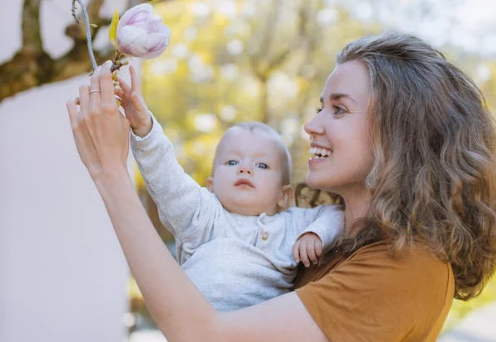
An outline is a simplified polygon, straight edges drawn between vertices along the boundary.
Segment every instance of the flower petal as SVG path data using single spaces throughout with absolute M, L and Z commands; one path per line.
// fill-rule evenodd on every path
M 145 3 L 133 7 L 127 10 L 121 18 L 119 23 L 122 25 L 131 25 L 139 23 L 148 21 L 148 19 L 153 13 L 153 9 L 152 5 Z
M 162 23 L 162 19 L 153 13 L 153 7 L 149 4 L 141 4 L 133 7 L 124 13 L 119 22 L 117 29 L 117 41 L 118 49 L 121 53 L 135 57 L 148 58 L 152 58 L 156 57 L 162 53 L 168 45 L 170 37 L 170 31 L 168 27 Z

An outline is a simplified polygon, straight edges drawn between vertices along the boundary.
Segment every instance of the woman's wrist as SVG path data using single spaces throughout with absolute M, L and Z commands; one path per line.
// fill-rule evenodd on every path
M 127 184 L 127 183 L 132 184 L 131 179 L 126 167 L 118 167 L 114 168 L 109 172 L 102 171 L 96 175 L 92 175 L 93 180 L 99 192 L 103 195 L 108 192 L 117 189 L 121 188 Z

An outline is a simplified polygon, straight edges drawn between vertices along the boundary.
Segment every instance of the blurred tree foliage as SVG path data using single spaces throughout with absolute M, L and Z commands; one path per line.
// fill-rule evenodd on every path
M 303 181 L 305 176 L 308 145 L 302 124 L 319 104 L 319 94 L 326 78 L 334 66 L 335 56 L 345 43 L 358 37 L 381 31 L 378 24 L 363 23 L 351 17 L 345 9 L 322 0 L 283 0 L 189 1 L 185 0 L 160 4 L 155 8 L 172 30 L 171 42 L 167 51 L 159 58 L 143 63 L 142 72 L 143 90 L 147 105 L 164 127 L 166 133 L 176 147 L 176 154 L 185 171 L 202 185 L 211 172 L 211 163 L 217 142 L 225 129 L 235 122 L 253 120 L 266 122 L 280 132 L 290 148 L 294 162 L 293 182 Z M 140 192 L 145 203 L 153 206 L 139 180 Z M 155 208 L 151 207 L 149 212 L 156 225 L 160 226 Z M 167 234 L 160 229 L 162 236 L 167 239 Z
M 273 1 L 246 0 L 242 1 L 182 1 L 156 7 L 173 31 L 171 45 L 163 57 L 144 64 L 143 69 L 144 92 L 150 108 L 164 126 L 167 134 L 179 146 L 178 155 L 186 171 L 202 184 L 210 171 L 210 162 L 217 142 L 222 132 L 234 122 L 248 120 L 258 120 L 268 123 L 280 132 L 294 152 L 298 152 L 298 138 L 302 120 L 308 112 L 309 102 L 317 106 L 320 87 L 333 66 L 334 55 L 345 42 L 370 30 L 361 23 L 351 20 L 346 13 L 337 8 L 324 5 L 324 1 L 279 0 Z

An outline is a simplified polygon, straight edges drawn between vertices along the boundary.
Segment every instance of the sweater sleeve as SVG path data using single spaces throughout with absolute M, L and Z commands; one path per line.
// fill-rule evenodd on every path
M 213 229 L 213 218 L 221 213 L 223 207 L 214 195 L 198 184 L 188 175 L 184 171 L 175 158 L 174 150 L 170 141 L 166 136 L 157 120 L 152 115 L 153 123 L 151 132 L 142 139 L 131 132 L 131 149 L 149 192 L 158 207 L 160 219 L 166 228 L 171 231 L 178 243 L 183 243 L 187 240 L 192 249 L 209 239 Z
M 321 239 L 325 250 L 334 241 L 339 233 L 342 229 L 343 221 L 343 214 L 342 207 L 337 205 L 321 205 L 314 208 L 301 208 L 301 220 L 297 220 L 296 222 L 300 221 L 301 226 L 296 228 L 302 232 L 298 235 L 297 239 L 307 232 L 315 233 Z

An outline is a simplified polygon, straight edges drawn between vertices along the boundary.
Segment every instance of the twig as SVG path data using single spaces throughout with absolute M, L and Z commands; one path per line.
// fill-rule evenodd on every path
M 73 0 L 72 3 L 72 14 L 74 17 L 77 23 L 79 23 L 79 19 L 77 18 L 76 11 L 76 1 L 78 2 L 81 7 L 83 13 L 85 25 L 86 32 L 86 36 L 88 51 L 93 70 L 93 72 L 96 70 L 97 66 L 94 55 L 91 35 L 89 18 L 85 5 L 83 4 L 81 0 Z

